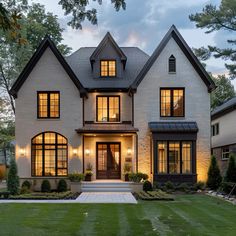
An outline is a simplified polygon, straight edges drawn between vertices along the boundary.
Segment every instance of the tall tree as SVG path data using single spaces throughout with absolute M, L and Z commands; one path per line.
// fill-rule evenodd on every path
M 62 7 L 62 9 L 65 11 L 65 15 L 71 15 L 72 17 L 68 24 L 69 25 L 73 28 L 78 29 L 82 29 L 82 22 L 86 19 L 92 23 L 93 24 L 97 24 L 97 11 L 95 8 L 87 9 L 87 8 L 90 4 L 90 0 L 60 0 L 59 3 Z M 116 11 L 118 11 L 122 8 L 124 10 L 126 9 L 126 5 L 125 0 L 111 0 L 111 4 L 113 4 Z M 102 0 L 93 0 L 93 2 L 97 2 L 100 6 L 102 4 Z
M 211 4 L 206 5 L 200 13 L 192 14 L 189 16 L 190 20 L 196 23 L 197 28 L 207 29 L 206 33 L 211 33 L 217 31 L 224 30 L 232 32 L 232 38 L 227 39 L 228 47 L 223 49 L 214 46 L 210 46 L 210 45 L 206 48 L 203 47 L 197 50 L 196 51 L 197 56 L 204 60 L 209 59 L 212 55 L 216 58 L 220 58 L 231 61 L 231 64 L 226 63 L 225 66 L 229 70 L 229 74 L 231 78 L 236 78 L 236 40 L 235 36 L 236 28 L 236 0 L 222 0 L 220 5 L 218 8 Z
M 226 101 L 232 98 L 236 95 L 234 88 L 229 78 L 228 78 L 224 75 L 220 75 L 216 77 L 212 77 L 217 87 L 211 94 L 211 108 L 213 109 L 222 104 Z
M 12 109 L 12 113 L 15 114 L 15 109 L 14 100 L 9 92 L 12 84 L 16 79 L 23 68 L 39 44 L 46 34 L 50 35 L 52 39 L 59 49 L 64 55 L 69 53 L 71 49 L 67 45 L 61 44 L 62 38 L 62 34 L 63 30 L 60 26 L 58 22 L 57 16 L 45 11 L 44 6 L 39 4 L 27 5 L 27 6 L 20 1 L 13 1 L 9 0 L 8 8 L 10 12 L 14 12 L 17 8 L 21 13 L 21 18 L 19 21 L 20 26 L 19 31 L 20 38 L 25 40 L 20 43 L 11 37 L 11 32 L 4 30 L 0 30 L 0 39 L 3 43 L 0 44 L 0 80 L 1 98 L 7 101 Z

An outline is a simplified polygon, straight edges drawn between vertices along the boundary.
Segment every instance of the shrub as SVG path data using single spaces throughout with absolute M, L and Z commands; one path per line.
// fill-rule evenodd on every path
M 190 190 L 190 186 L 186 183 L 180 183 L 177 187 L 177 188 L 179 191 L 188 192 Z
M 136 173 L 130 173 L 129 176 L 129 180 L 137 183 L 141 182 L 142 180 L 146 180 L 148 179 L 148 175 L 140 172 Z
M 18 194 L 19 190 L 19 178 L 17 174 L 17 166 L 14 158 L 12 158 L 10 162 L 10 168 L 8 174 L 7 184 L 7 188 L 10 193 L 10 194 L 14 195 Z
M 31 182 L 30 182 L 27 180 L 25 180 L 22 184 L 21 188 L 25 188 L 30 189 L 31 187 Z
M 151 181 L 145 180 L 143 184 L 143 191 L 147 192 L 148 191 L 152 191 L 153 190 L 152 183 L 150 182 Z
M 174 185 L 171 181 L 167 181 L 164 185 L 165 188 L 169 190 L 173 190 L 174 189 Z
M 211 162 L 208 170 L 208 174 L 207 185 L 210 189 L 217 190 L 219 187 L 222 181 L 222 177 L 220 173 L 220 172 L 215 156 L 212 156 L 211 158 Z
M 67 183 L 64 179 L 60 179 L 59 183 L 58 181 L 57 191 L 59 192 L 63 192 L 67 191 Z
M 194 184 L 194 189 L 197 190 L 204 190 L 205 188 L 205 183 L 201 181 L 198 181 L 198 182 Z
M 47 180 L 43 180 L 42 184 L 41 185 L 41 192 L 50 192 L 51 190 L 51 186 L 49 181 Z
M 23 186 L 20 191 L 20 194 L 27 194 L 31 192 L 29 188 L 25 186 Z
M 232 154 L 230 154 L 230 156 L 228 166 L 226 173 L 225 180 L 228 182 L 232 182 L 236 183 L 236 165 L 235 156 Z
M 68 177 L 71 182 L 82 182 L 80 181 L 84 180 L 84 174 L 80 173 L 71 173 L 73 174 L 69 174 Z

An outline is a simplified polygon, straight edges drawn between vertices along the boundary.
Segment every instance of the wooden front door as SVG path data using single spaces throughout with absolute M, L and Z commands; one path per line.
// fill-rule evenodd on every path
M 96 149 L 97 157 L 97 179 L 120 179 L 121 177 L 121 162 L 120 143 L 115 142 L 112 143 L 97 143 Z

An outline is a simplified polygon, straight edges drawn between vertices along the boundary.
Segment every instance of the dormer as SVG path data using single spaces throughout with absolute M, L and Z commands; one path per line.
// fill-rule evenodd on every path
M 126 56 L 121 49 L 117 44 L 109 32 L 107 32 L 107 33 L 103 39 L 94 51 L 92 55 L 90 57 L 90 61 L 93 72 L 94 79 L 95 78 L 99 78 L 103 79 L 110 78 L 121 78 L 126 65 L 127 58 Z

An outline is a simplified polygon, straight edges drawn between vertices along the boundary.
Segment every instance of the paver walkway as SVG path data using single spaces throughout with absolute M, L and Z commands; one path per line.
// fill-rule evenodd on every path
M 126 203 L 137 204 L 136 200 L 132 194 L 128 192 L 83 192 L 77 199 L 73 200 L 0 200 L 0 204 L 3 203 Z
M 81 203 L 126 203 L 137 204 L 137 202 L 133 195 L 129 192 L 84 192 L 75 200 Z

